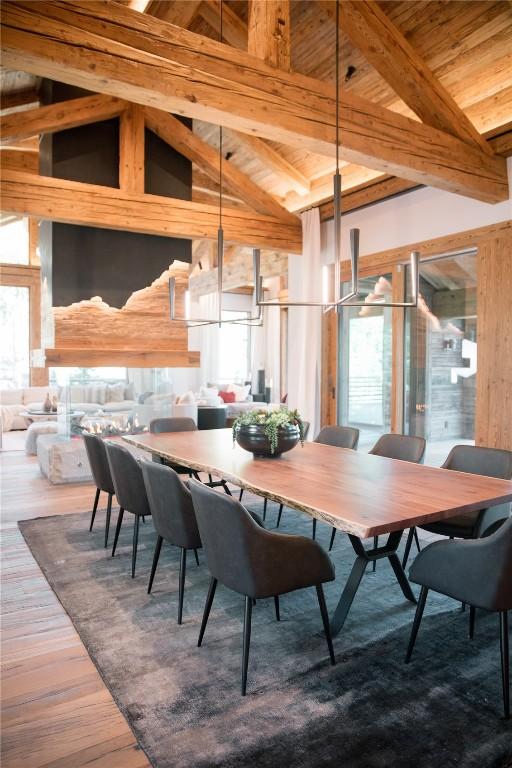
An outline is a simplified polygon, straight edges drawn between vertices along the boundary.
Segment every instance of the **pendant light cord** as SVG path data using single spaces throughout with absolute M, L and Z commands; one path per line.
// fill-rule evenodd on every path
M 222 229 L 222 214 L 223 192 L 223 175 L 222 171 L 223 157 L 223 129 L 222 125 L 219 125 L 219 228 Z M 223 0 L 220 0 L 220 41 L 222 44 L 223 38 Z
M 336 0 L 336 26 L 335 49 L 335 78 L 336 98 L 335 102 L 336 136 L 336 172 L 339 173 L 339 0 Z

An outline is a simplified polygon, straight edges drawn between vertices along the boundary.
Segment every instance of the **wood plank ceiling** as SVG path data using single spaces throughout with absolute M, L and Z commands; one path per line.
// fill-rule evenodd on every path
M 377 4 L 385 16 L 405 38 L 414 52 L 430 69 L 440 85 L 460 108 L 479 133 L 510 133 L 512 120 L 512 5 L 506 0 L 428 0 L 387 0 Z M 250 181 L 287 210 L 294 212 L 331 199 L 334 159 L 271 141 L 240 134 L 228 128 L 224 132 L 224 153 L 230 163 L 245 174 Z M 290 3 L 290 70 L 332 84 L 334 80 L 335 23 L 333 2 L 294 0 Z M 340 42 L 342 92 L 356 95 L 398 114 L 417 120 L 417 116 L 395 92 L 345 33 L 342 26 Z M 218 41 L 220 33 L 219 0 L 128 0 L 123 3 L 135 10 L 184 27 L 207 38 Z M 415 182 L 394 179 L 388 174 L 347 162 L 341 169 L 347 210 L 370 201 L 369 186 L 380 187 L 384 195 L 410 188 Z M 224 42 L 241 50 L 247 50 L 248 0 L 225 0 L 223 14 Z M 39 84 L 38 78 L 22 72 L 1 70 L 1 91 L 7 108 L 23 93 L 31 100 Z M 201 167 L 194 165 L 193 202 L 216 204 L 219 185 Z M 194 118 L 193 130 L 197 137 L 214 149 L 218 148 L 219 127 Z M 228 204 L 241 209 L 251 210 L 232 187 Z M 505 154 L 510 152 L 510 140 L 501 146 Z M 324 209 L 327 216 L 331 210 L 327 204 Z

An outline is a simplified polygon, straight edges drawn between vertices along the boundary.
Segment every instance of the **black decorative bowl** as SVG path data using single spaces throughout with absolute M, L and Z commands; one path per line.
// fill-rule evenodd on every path
M 264 431 L 264 427 L 259 425 L 242 425 L 237 429 L 235 438 L 239 445 L 244 449 L 253 453 L 255 457 L 270 457 L 274 458 L 285 452 L 290 450 L 296 446 L 300 439 L 300 434 L 299 427 L 295 425 L 290 425 L 279 427 L 278 432 L 278 440 L 276 450 L 272 454 L 270 442 Z

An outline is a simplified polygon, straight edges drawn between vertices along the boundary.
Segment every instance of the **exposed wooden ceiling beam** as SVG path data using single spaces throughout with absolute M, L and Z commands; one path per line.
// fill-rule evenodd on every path
M 195 16 L 201 4 L 201 0 L 151 0 L 146 8 L 146 12 L 150 15 L 167 22 L 184 28 L 188 28 Z
M 288 0 L 249 0 L 248 45 L 248 52 L 260 58 L 268 64 L 282 70 L 290 71 L 290 42 L 291 38 L 290 19 L 290 4 Z
M 300 75 L 282 72 L 266 65 L 250 55 L 117 5 L 94 2 L 67 5 L 51 2 L 2 4 L 3 31 L 2 46 L 5 65 L 91 89 L 216 123 L 330 156 L 335 152 L 335 100 L 332 86 Z M 467 145 L 451 135 L 396 114 L 344 91 L 340 107 L 340 127 L 343 137 L 342 158 L 422 184 L 427 184 L 489 202 L 497 202 L 508 198 L 508 183 L 504 158 L 488 156 L 477 147 Z
M 39 154 L 36 152 L 11 149 L 0 149 L 0 169 L 2 176 L 5 171 L 12 170 L 26 172 L 37 174 L 39 171 Z
M 3 116 L 0 116 L 0 130 L 2 144 L 34 136 L 43 133 L 51 133 L 111 118 L 121 114 L 126 104 L 116 97 L 99 94 L 90 96 L 82 97 Z
M 306 194 L 310 189 L 310 182 L 295 166 L 290 163 L 268 143 L 259 137 L 250 134 L 234 131 L 238 140 L 252 151 L 262 162 L 265 166 L 273 171 L 287 182 L 292 189 L 299 194 Z
M 2 210 L 60 222 L 189 239 L 216 239 L 218 226 L 218 207 L 147 194 L 141 195 L 131 194 L 117 189 L 12 171 L 5 171 L 2 180 Z M 253 212 L 248 213 L 227 208 L 222 212 L 225 241 L 244 245 L 294 253 L 302 252 L 302 239 L 300 222 L 290 225 L 282 221 Z
M 33 104 L 35 105 L 39 103 L 39 96 L 37 92 L 33 90 L 26 90 L 18 92 L 1 94 L 0 101 L 0 109 L 2 110 L 13 109 L 17 107 Z
M 383 177 L 344 192 L 342 192 L 342 208 L 343 214 L 365 206 L 413 189 L 418 187 L 413 183 L 396 177 L 384 176 Z M 333 200 L 329 200 L 319 206 L 321 222 L 333 218 L 334 214 Z
M 151 3 L 151 0 L 128 0 L 128 7 L 141 13 L 147 12 L 148 7 Z
M 153 108 L 145 107 L 144 112 L 147 127 L 176 150 L 203 169 L 215 182 L 220 179 L 219 154 L 216 150 L 197 136 L 185 125 L 175 117 Z M 278 218 L 293 224 L 297 224 L 297 218 L 291 214 L 270 195 L 263 190 L 229 161 L 224 161 L 222 167 L 223 182 L 229 190 L 256 210 L 264 214 Z
M 223 40 L 230 45 L 241 50 L 247 50 L 248 33 L 247 32 L 247 24 L 225 3 L 223 3 L 222 13 L 223 17 Z M 200 5 L 199 10 L 199 14 L 220 37 L 220 0 L 203 0 Z
M 344 0 L 340 4 L 339 22 L 341 31 L 345 32 L 369 62 L 403 100 L 419 117 L 426 124 L 451 134 L 464 141 L 472 143 L 487 152 L 493 152 L 452 97 L 409 43 L 402 33 L 390 20 L 386 14 L 374 0 Z M 322 0 L 322 4 L 328 11 L 335 19 L 336 3 L 329 0 Z

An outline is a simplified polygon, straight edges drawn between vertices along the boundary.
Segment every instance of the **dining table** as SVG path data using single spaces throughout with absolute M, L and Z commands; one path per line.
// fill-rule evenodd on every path
M 234 442 L 231 429 L 206 430 L 155 434 L 147 433 L 123 436 L 125 441 L 161 460 L 183 465 L 195 473 L 201 472 L 220 477 L 225 491 L 229 493 L 229 483 L 296 510 L 326 523 L 347 534 L 355 553 L 355 561 L 331 619 L 331 632 L 337 635 L 342 628 L 368 564 L 380 559 L 388 559 L 405 598 L 415 604 L 416 600 L 397 553 L 403 530 L 512 501 L 512 481 L 432 467 L 308 441 L 277 457 L 256 457 Z M 372 538 L 387 535 L 385 543 L 375 546 Z

